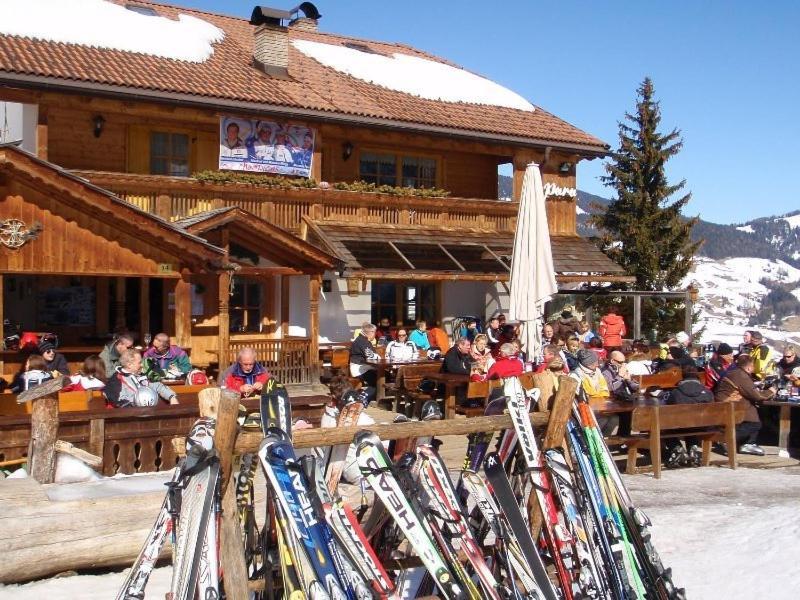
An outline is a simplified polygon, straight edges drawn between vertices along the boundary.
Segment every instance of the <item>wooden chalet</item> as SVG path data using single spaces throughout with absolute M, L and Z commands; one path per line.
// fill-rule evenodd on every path
M 532 161 L 539 163 L 548 194 L 547 208 L 558 281 L 566 284 L 621 280 L 625 273 L 576 233 L 576 168 L 579 162 L 606 155 L 607 144 L 536 106 L 525 110 L 483 102 L 455 102 L 421 97 L 370 82 L 323 63 L 303 49 L 310 45 L 382 56 L 412 58 L 443 66 L 451 63 L 403 45 L 356 39 L 318 31 L 317 21 L 296 14 L 251 26 L 248 20 L 141 0 L 112 0 L 121 10 L 173 22 L 184 14 L 220 29 L 207 59 L 182 60 L 146 53 L 6 34 L 0 29 L 0 101 L 23 106 L 23 152 L 9 147 L 0 149 L 0 221 L 18 220 L 29 234 L 19 247 L 0 246 L 3 316 L 29 330 L 57 331 L 64 347 L 98 348 L 111 331 L 128 328 L 141 334 L 165 330 L 190 351 L 195 365 L 227 364 L 242 345 L 255 345 L 287 381 L 302 383 L 312 380 L 319 341 L 345 341 L 362 322 L 387 316 L 400 325 L 422 317 L 447 323 L 459 315 L 483 315 L 506 308 L 509 257 L 524 169 Z M 263 186 L 193 177 L 195 172 L 219 170 L 221 121 L 229 117 L 272 120 L 314 132 L 309 178 L 307 187 Z M 446 190 L 446 198 L 335 189 L 359 180 L 379 185 Z M 512 199 L 498 200 L 497 167 L 510 163 L 514 182 Z

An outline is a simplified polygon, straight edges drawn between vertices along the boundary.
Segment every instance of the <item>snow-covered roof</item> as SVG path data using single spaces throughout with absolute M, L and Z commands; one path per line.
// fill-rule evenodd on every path
M 423 98 L 448 102 L 460 102 L 499 106 L 533 112 L 534 106 L 520 95 L 488 79 L 445 63 L 397 52 L 386 55 L 345 46 L 316 42 L 308 40 L 293 40 L 292 44 L 304 54 L 333 69 L 370 83 Z
M 213 44 L 224 39 L 224 31 L 207 21 L 185 14 L 179 14 L 175 20 L 156 14 L 144 14 L 104 0 L 1 0 L 0 5 L 0 34 L 18 36 L 38 40 L 139 53 L 182 61 L 199 62 L 207 60 L 214 53 Z

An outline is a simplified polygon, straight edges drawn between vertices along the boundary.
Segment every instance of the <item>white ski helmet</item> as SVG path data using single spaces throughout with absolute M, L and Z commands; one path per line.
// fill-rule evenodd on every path
M 151 387 L 142 386 L 137 389 L 135 401 L 135 405 L 139 407 L 151 407 L 157 405 L 158 397 L 155 391 Z

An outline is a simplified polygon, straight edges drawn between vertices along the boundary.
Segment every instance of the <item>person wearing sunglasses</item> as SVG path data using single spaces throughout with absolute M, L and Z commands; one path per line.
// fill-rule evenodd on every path
M 65 376 L 69 376 L 70 374 L 69 366 L 63 354 L 57 352 L 54 344 L 49 341 L 41 341 L 38 346 L 39 353 L 45 361 L 47 371 L 51 372 L 56 371 Z
M 408 334 L 406 328 L 399 328 L 396 334 L 397 339 L 390 341 L 386 348 L 386 358 L 390 363 L 410 361 L 416 357 L 418 352 L 416 344 L 408 339 Z

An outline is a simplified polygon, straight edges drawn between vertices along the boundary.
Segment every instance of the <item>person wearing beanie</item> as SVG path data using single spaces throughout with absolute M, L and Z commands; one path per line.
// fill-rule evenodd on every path
M 714 354 L 707 364 L 705 369 L 706 379 L 706 387 L 713 391 L 718 383 L 734 365 L 734 355 L 732 347 L 728 344 L 723 342 L 718 345 Z
M 771 348 L 766 344 L 762 334 L 756 330 L 751 333 L 751 340 L 753 347 L 749 354 L 753 359 L 753 376 L 759 380 L 764 380 L 767 376 L 776 374 L 776 365 L 777 361 Z
M 572 336 L 579 334 L 580 330 L 580 323 L 577 318 L 573 315 L 573 310 L 571 306 L 565 306 L 561 313 L 560 318 L 556 320 L 553 326 L 554 332 L 553 337 L 557 339 L 567 340 Z
M 576 396 L 587 401 L 594 400 L 607 400 L 611 397 L 607 382 L 600 370 L 597 355 L 593 351 L 586 349 L 581 349 L 576 354 L 578 366 L 568 375 L 579 383 Z M 598 424 L 603 435 L 610 436 L 618 426 L 619 420 L 617 415 L 597 416 Z
M 41 341 L 38 346 L 39 354 L 43 357 L 46 366 L 46 370 L 51 372 L 56 371 L 65 376 L 69 376 L 70 374 L 69 366 L 63 354 L 57 352 L 54 344 L 49 341 Z

